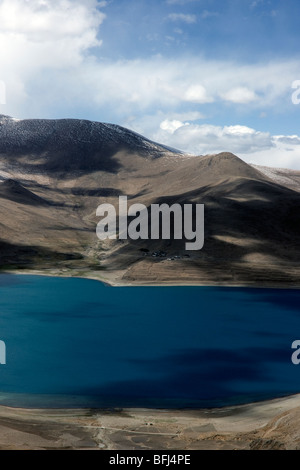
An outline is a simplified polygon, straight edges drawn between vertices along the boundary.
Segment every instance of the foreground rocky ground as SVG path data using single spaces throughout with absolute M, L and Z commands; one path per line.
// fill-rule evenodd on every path
M 107 410 L 35 410 L 0 407 L 0 449 L 15 450 L 49 450 L 53 449 L 70 450 L 134 450 L 250 450 L 292 450 L 300 449 L 300 395 L 254 404 L 217 409 L 183 410 L 115 409 Z

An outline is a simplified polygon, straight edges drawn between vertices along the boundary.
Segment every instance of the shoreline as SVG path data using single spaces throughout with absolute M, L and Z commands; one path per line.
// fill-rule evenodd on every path
M 5 269 L 0 274 L 21 275 L 26 275 L 50 277 L 82 279 L 98 281 L 110 287 L 211 287 L 234 288 L 272 289 L 292 290 L 296 290 L 300 289 L 300 285 L 292 286 L 287 283 L 274 284 L 267 282 L 260 282 L 258 286 L 254 282 L 244 283 L 226 283 L 209 281 L 211 282 L 184 281 L 176 283 L 169 281 L 160 282 L 150 281 L 148 283 L 136 281 L 122 281 L 114 276 L 111 278 L 103 278 L 102 276 L 98 276 L 92 273 L 87 275 L 81 274 L 79 273 L 75 275 L 69 272 L 56 271 L 52 269 L 48 272 L 36 270 L 22 270 L 18 269 L 14 270 Z
M 238 403 L 209 406 L 172 407 L 156 406 L 124 406 L 120 405 L 96 406 L 91 405 L 77 406 L 73 404 L 69 406 L 60 405 L 56 404 L 52 406 L 26 406 L 1 403 L 1 390 L 0 392 L 0 409 L 9 409 L 19 411 L 30 411 L 53 412 L 78 411 L 105 412 L 111 410 L 147 410 L 148 412 L 177 413 L 195 413 L 204 411 L 208 413 L 211 412 L 218 413 L 218 410 L 221 414 L 224 410 L 233 410 L 254 407 L 258 407 L 273 404 L 279 402 L 283 402 L 296 399 L 299 403 L 300 407 L 300 391 L 297 393 L 286 394 L 276 397 L 261 398 L 253 401 Z M 6 392 L 3 394 L 7 397 L 18 395 L 19 396 L 27 395 L 39 397 L 43 395 L 33 395 L 24 393 L 20 394 Z M 50 399 L 53 395 L 45 395 Z

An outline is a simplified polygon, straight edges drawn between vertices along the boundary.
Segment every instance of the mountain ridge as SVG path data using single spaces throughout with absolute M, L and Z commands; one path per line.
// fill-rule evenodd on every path
M 250 165 L 229 151 L 213 155 L 193 156 L 168 149 L 119 126 L 83 120 L 19 120 L 1 116 L 0 121 L 0 220 L 2 229 L 0 236 L 0 266 L 4 270 L 29 270 L 51 274 L 90 277 L 116 284 L 170 284 L 299 286 L 300 234 L 298 174 L 292 173 L 291 180 L 285 171 L 283 181 L 274 180 L 274 173 Z M 127 195 L 129 204 L 141 203 L 148 207 L 154 203 L 205 204 L 205 238 L 203 250 L 186 253 L 184 240 L 107 240 L 100 242 L 96 236 L 96 208 L 103 203 L 111 203 L 117 208 L 119 195 Z M 166 253 L 165 258 L 156 254 Z
M 0 154 L 3 158 L 8 155 L 17 159 L 26 156 L 30 165 L 47 170 L 66 172 L 67 166 L 73 171 L 83 171 L 100 169 L 104 166 L 107 171 L 113 171 L 117 170 L 110 157 L 117 151 L 129 151 L 133 148 L 143 156 L 149 158 L 158 158 L 167 153 L 182 154 L 179 150 L 171 149 L 150 140 L 137 133 L 118 125 L 80 119 L 30 119 L 20 120 L 6 116 L 0 116 Z

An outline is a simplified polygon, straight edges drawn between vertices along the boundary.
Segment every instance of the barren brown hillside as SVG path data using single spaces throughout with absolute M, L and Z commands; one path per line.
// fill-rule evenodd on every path
M 193 157 L 159 145 L 119 126 L 76 120 L 30 120 L 20 121 L 2 116 L 0 128 L 0 223 L 0 259 L 2 270 L 18 270 L 57 274 L 93 277 L 115 283 L 231 284 L 287 286 L 300 286 L 299 266 L 300 252 L 299 180 L 300 172 L 252 167 L 231 153 Z M 109 202 L 118 207 L 118 195 L 127 195 L 129 204 L 139 202 L 149 206 L 153 203 L 200 203 L 205 205 L 205 242 L 202 250 L 186 252 L 184 240 L 140 240 L 134 241 L 111 240 L 100 242 L 96 236 L 96 208 L 100 203 Z M 162 250 L 166 256 L 154 255 Z

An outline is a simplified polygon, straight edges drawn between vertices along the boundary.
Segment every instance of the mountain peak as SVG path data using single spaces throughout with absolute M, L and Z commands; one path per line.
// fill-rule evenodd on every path
M 90 172 L 103 170 L 110 172 L 115 172 L 121 167 L 114 157 L 118 152 L 122 152 L 139 155 L 152 160 L 168 154 L 181 154 L 181 152 L 164 146 L 150 140 L 132 131 L 118 125 L 78 119 L 31 119 L 19 120 L 2 115 L 0 130 L 0 155 L 5 159 L 9 158 L 9 163 L 25 161 L 28 168 L 32 171 L 43 171 L 68 175 L 71 172 Z

